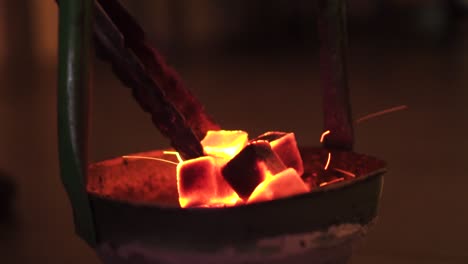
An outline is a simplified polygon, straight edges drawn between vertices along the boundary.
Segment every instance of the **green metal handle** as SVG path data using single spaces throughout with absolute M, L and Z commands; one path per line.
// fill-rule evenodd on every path
M 86 190 L 86 180 L 88 161 L 87 155 L 88 135 L 88 122 L 90 75 L 90 56 L 92 36 L 92 14 L 93 0 L 60 0 L 59 17 L 59 68 L 58 91 L 58 126 L 60 169 L 62 182 L 68 194 L 73 210 L 76 233 L 93 247 L 96 243 L 96 236 L 92 209 Z

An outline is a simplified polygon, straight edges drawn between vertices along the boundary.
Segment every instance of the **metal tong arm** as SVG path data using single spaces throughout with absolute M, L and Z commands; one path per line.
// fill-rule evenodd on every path
M 163 135 L 171 140 L 171 145 L 185 158 L 189 159 L 203 156 L 203 150 L 199 139 L 182 115 L 173 104 L 166 96 L 161 84 L 152 79 L 139 59 L 125 43 L 125 38 L 123 33 L 117 26 L 99 3 L 95 0 L 95 13 L 94 35 L 97 48 L 102 59 L 110 63 L 115 73 L 127 87 L 131 88 L 133 96 L 142 108 L 142 109 L 150 114 L 153 122 Z
M 320 44 L 320 75 L 322 90 L 323 101 L 324 131 L 329 130 L 331 133 L 324 139 L 324 146 L 331 149 L 352 150 L 354 143 L 354 135 L 347 76 L 346 61 L 347 36 L 346 19 L 346 0 L 317 0 L 317 12 L 318 32 Z

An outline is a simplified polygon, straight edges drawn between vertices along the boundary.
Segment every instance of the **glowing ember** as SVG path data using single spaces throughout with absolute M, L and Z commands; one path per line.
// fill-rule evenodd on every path
M 323 132 L 320 139 L 320 143 L 323 143 L 324 140 L 327 135 L 330 134 L 330 130 L 326 130 L 328 131 Z
M 123 159 L 141 159 L 154 160 L 159 161 L 176 165 L 178 165 L 178 163 L 175 163 L 175 162 L 163 159 L 151 157 L 141 156 L 130 156 L 126 155 L 128 156 L 122 156 Z
M 342 169 L 336 168 L 334 168 L 332 169 L 341 173 L 350 177 L 354 178 L 357 176 L 353 173 Z
M 203 148 L 206 155 L 222 158 L 229 160 L 239 153 L 248 143 L 248 134 L 243 131 L 232 131 L 220 130 L 218 131 L 208 131 L 205 137 L 201 142 Z
M 320 143 L 324 143 L 323 142 L 326 136 L 330 134 L 331 132 L 332 131 L 328 130 L 324 132 L 323 132 L 320 139 Z M 329 165 L 331 160 L 331 154 L 329 151 L 326 163 L 324 167 L 324 170 L 328 170 Z
M 181 207 L 198 206 L 210 203 L 211 198 L 216 196 L 216 164 L 213 157 L 207 156 L 185 161 L 181 163 L 177 166 L 177 182 L 179 197 L 179 202 Z
M 177 182 L 179 194 L 179 202 L 181 207 L 212 207 L 229 206 L 273 200 L 303 193 L 310 191 L 305 182 L 301 177 L 304 171 L 302 159 L 293 133 L 277 132 L 268 132 L 249 142 L 247 133 L 243 131 L 222 131 L 209 131 L 206 136 L 201 142 L 206 156 L 184 161 L 178 158 L 179 162 L 177 166 Z M 336 171 L 350 177 L 356 177 L 353 173 L 344 170 L 332 168 Z M 344 180 L 344 178 L 340 178 L 321 183 L 320 187 Z M 328 169 L 332 155 L 328 152 L 328 157 L 324 170 Z M 326 130 L 321 137 L 321 141 L 331 132 Z M 165 154 L 177 155 L 177 152 L 165 152 Z
M 231 186 L 224 178 L 221 172 L 221 168 L 225 165 L 226 161 L 222 159 L 216 159 L 216 173 L 215 177 L 217 189 L 216 190 L 216 196 L 210 200 L 210 204 L 215 205 L 228 206 L 232 206 L 242 202 L 238 195 Z
M 163 151 L 164 154 L 175 155 L 179 163 L 183 162 L 183 161 L 179 153 L 175 151 Z
M 286 167 L 295 169 L 300 176 L 304 172 L 302 158 L 298 149 L 294 133 L 274 132 L 268 132 L 255 139 L 258 140 L 265 140 L 269 141 L 272 149 L 279 157 L 285 165 Z
M 326 182 L 324 182 L 319 185 L 321 187 L 325 186 L 339 182 L 343 181 L 345 179 L 343 178 L 339 178 Z
M 250 196 L 247 203 L 259 202 L 282 198 L 294 195 L 308 192 L 308 188 L 298 174 L 293 168 L 289 168 L 273 176 L 268 177 L 267 179 L 258 185 L 254 191 Z
M 249 144 L 237 155 L 224 166 L 221 172 L 224 177 L 242 199 L 247 200 L 250 195 L 254 190 L 266 177 L 267 173 L 276 174 L 286 169 L 286 167 L 276 153 L 271 148 L 269 142 L 261 140 L 263 141 L 254 141 Z
M 204 206 L 231 206 L 241 201 L 239 197 L 221 175 L 219 167 L 214 157 L 206 156 L 182 162 L 177 167 L 177 183 L 179 195 L 179 203 L 181 207 Z
M 329 166 L 331 159 L 331 154 L 329 151 L 327 161 L 324 167 L 324 170 L 327 170 Z

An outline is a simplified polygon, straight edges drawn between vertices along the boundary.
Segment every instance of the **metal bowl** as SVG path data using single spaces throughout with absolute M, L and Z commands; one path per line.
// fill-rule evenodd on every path
M 90 165 L 87 187 L 94 213 L 98 244 L 95 250 L 105 263 L 171 263 L 202 263 L 206 264 L 235 263 L 346 263 L 350 257 L 354 246 L 364 235 L 376 217 L 383 181 L 385 166 L 384 162 L 370 156 L 349 152 L 333 151 L 333 163 L 347 167 L 356 174 L 356 178 L 323 187 L 317 188 L 308 193 L 271 201 L 233 207 L 217 208 L 193 208 L 183 209 L 178 207 L 175 165 L 146 159 L 126 159 L 121 157 L 100 162 Z M 328 152 L 321 148 L 302 148 L 301 152 L 304 162 L 305 174 L 314 172 Z M 164 155 L 162 151 L 152 151 L 134 155 L 160 158 Z

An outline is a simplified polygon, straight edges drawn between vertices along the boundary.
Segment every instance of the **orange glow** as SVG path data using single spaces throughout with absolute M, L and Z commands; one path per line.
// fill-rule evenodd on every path
M 287 167 L 294 168 L 300 176 L 304 171 L 302 159 L 301 155 L 297 146 L 297 142 L 294 133 L 287 133 L 281 137 L 270 142 L 270 145 L 273 151 L 274 151 Z
M 220 130 L 218 131 L 208 131 L 204 139 L 201 141 L 205 154 L 208 155 L 225 159 L 229 160 L 239 153 L 248 143 L 248 134 L 243 131 L 234 131 Z
M 205 156 L 194 159 L 188 160 L 178 164 L 177 169 L 177 184 L 179 196 L 179 202 L 181 207 L 198 206 L 208 204 L 211 198 L 216 196 L 216 170 L 214 158 Z
M 221 173 L 221 167 L 225 165 L 226 161 L 222 159 L 215 158 L 216 166 L 217 166 L 215 179 L 216 181 L 216 195 L 210 199 L 209 204 L 214 205 L 233 206 L 243 201 L 242 200 L 225 179 Z
M 324 140 L 327 135 L 330 134 L 330 130 L 326 130 L 328 131 L 323 132 L 320 139 L 320 143 L 323 143 Z
M 177 182 L 179 194 L 179 203 L 181 207 L 216 207 L 233 206 L 243 201 L 226 181 L 221 173 L 221 169 L 231 157 L 231 155 L 236 154 L 247 144 L 247 133 L 240 131 L 209 131 L 202 142 L 205 152 L 208 156 L 201 157 L 181 162 L 177 168 Z M 167 152 L 167 154 L 173 154 L 178 155 L 178 152 Z
M 328 182 L 324 182 L 319 185 L 319 187 L 321 187 L 332 184 L 343 181 L 345 179 L 343 178 L 338 178 L 333 180 L 332 180 Z
M 175 155 L 177 158 L 179 162 L 179 163 L 183 162 L 183 160 L 178 152 L 174 151 L 163 151 L 163 154 Z
M 262 183 L 260 183 L 250 196 L 247 203 L 252 203 L 272 200 L 282 198 L 293 195 L 308 192 L 308 188 L 300 177 L 294 169 L 290 168 L 284 171 L 277 174 L 268 176 Z
M 398 106 L 387 109 L 373 113 L 363 116 L 356 120 L 356 123 L 360 123 L 367 120 L 383 115 L 394 112 L 404 110 L 408 108 L 406 105 L 402 105 Z
M 338 168 L 334 168 L 332 169 L 341 173 L 351 177 L 354 178 L 357 176 L 353 173 L 345 170 L 343 170 Z
M 242 201 L 239 197 L 223 178 L 214 158 L 209 156 L 205 156 L 185 161 L 181 163 L 177 166 L 177 182 L 179 197 L 179 203 L 182 208 L 189 207 L 213 207 L 232 206 Z
M 233 192 L 230 196 L 224 197 L 218 197 L 210 199 L 208 203 L 207 204 L 208 207 L 221 207 L 232 206 L 243 203 L 242 199 L 236 194 L 238 193 Z
M 329 151 L 327 161 L 324 167 L 324 170 L 327 170 L 329 166 L 331 159 L 331 154 Z
M 264 177 L 263 181 L 270 180 L 274 176 L 271 172 L 267 167 L 264 162 L 259 162 L 258 165 L 259 170 L 263 173 L 263 177 Z
M 143 159 L 159 161 L 168 163 L 176 165 L 178 165 L 178 163 L 175 163 L 175 162 L 163 159 L 151 157 L 141 156 L 122 156 L 123 159 Z
M 298 150 L 296 141 L 293 133 L 286 133 L 272 142 L 264 141 L 273 151 L 279 161 L 272 162 L 272 158 L 261 152 L 257 153 L 253 152 L 248 155 L 259 159 L 246 166 L 255 166 L 250 169 L 257 171 L 258 180 L 253 180 L 253 186 L 250 176 L 237 182 L 231 186 L 232 182 L 228 182 L 223 175 L 223 168 L 249 144 L 247 132 L 241 131 L 222 131 L 208 131 L 207 135 L 201 142 L 206 156 L 184 161 L 180 157 L 177 152 L 163 152 L 167 154 L 177 155 L 180 162 L 177 166 L 177 186 L 179 194 L 179 203 L 182 208 L 193 207 L 217 207 L 234 206 L 246 203 L 252 203 L 277 199 L 297 194 L 308 192 L 308 188 L 301 177 L 303 170 L 302 159 Z M 236 171 L 231 171 L 235 179 L 239 179 Z M 244 186 L 250 189 L 242 196 Z M 326 166 L 328 167 L 330 160 L 330 155 Z M 240 168 L 245 168 L 241 163 Z

